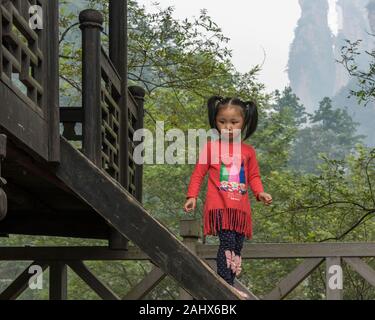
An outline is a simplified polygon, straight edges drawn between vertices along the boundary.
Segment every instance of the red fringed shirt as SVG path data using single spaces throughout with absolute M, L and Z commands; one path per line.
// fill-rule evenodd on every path
M 221 215 L 222 221 L 222 229 L 233 230 L 243 234 L 249 239 L 252 237 L 252 232 L 251 209 L 248 191 L 249 185 L 258 202 L 259 200 L 258 196 L 263 190 L 255 149 L 253 147 L 242 142 L 232 142 L 216 140 L 212 140 L 207 142 L 202 149 L 190 179 L 186 198 L 194 197 L 198 197 L 201 184 L 208 170 L 209 173 L 207 192 L 204 207 L 204 235 L 216 235 L 218 230 L 218 215 Z

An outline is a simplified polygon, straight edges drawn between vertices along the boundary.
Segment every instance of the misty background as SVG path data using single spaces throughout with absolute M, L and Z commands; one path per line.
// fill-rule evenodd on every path
M 240 72 L 245 72 L 258 63 L 262 68 L 257 78 L 265 84 L 267 93 L 290 86 L 308 112 L 312 113 L 318 109 L 320 101 L 325 97 L 330 97 L 334 108 L 346 109 L 355 122 L 359 123 L 357 130 L 359 134 L 365 135 L 364 142 L 370 146 L 375 146 L 375 138 L 372 132 L 375 121 L 375 104 L 370 102 L 366 107 L 359 106 L 354 97 L 348 99 L 349 91 L 356 87 L 356 79 L 351 79 L 345 67 L 335 60 L 340 60 L 341 47 L 346 44 L 345 39 L 352 41 L 362 40 L 359 46 L 361 52 L 374 50 L 375 16 L 370 0 L 286 0 L 282 1 L 266 0 L 241 1 L 233 0 L 230 6 L 225 2 L 206 0 L 188 2 L 181 0 L 138 0 L 139 4 L 145 6 L 146 10 L 152 13 L 169 6 L 174 8 L 173 17 L 180 20 L 197 16 L 203 8 L 221 28 L 224 34 L 230 38 L 229 46 L 233 55 L 233 63 Z M 363 53 L 356 61 L 362 69 L 368 68 L 370 57 Z

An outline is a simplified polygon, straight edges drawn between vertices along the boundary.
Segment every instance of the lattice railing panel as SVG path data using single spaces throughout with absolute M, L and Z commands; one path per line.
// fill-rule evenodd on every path
M 29 9 L 31 5 L 39 5 L 42 9 L 44 6 L 44 0 L 36 0 L 32 1 L 24 0 L 3 1 L 0 2 L 0 22 L 2 26 L 1 36 L 0 59 L 0 69 L 1 79 L 9 84 L 31 107 L 35 107 L 39 110 L 43 110 L 43 69 L 44 65 L 42 47 L 43 29 L 37 29 L 33 30 L 29 25 Z
M 115 86 L 107 73 L 102 69 L 101 103 L 102 122 L 101 124 L 102 140 L 102 168 L 116 180 L 120 182 L 120 117 L 121 111 L 119 106 L 121 95 L 119 90 Z

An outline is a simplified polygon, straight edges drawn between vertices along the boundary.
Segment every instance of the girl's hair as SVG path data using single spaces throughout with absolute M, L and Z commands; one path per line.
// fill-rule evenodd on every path
M 208 99 L 207 105 L 209 121 L 211 128 L 218 129 L 216 125 L 216 117 L 220 109 L 225 107 L 231 105 L 237 106 L 241 108 L 241 112 L 244 120 L 244 125 L 242 129 L 242 133 L 246 132 L 245 133 L 243 140 L 248 139 L 256 130 L 258 122 L 258 117 L 257 104 L 253 101 L 242 101 L 241 99 L 233 97 L 234 98 L 228 97 L 224 98 L 220 96 L 213 96 Z

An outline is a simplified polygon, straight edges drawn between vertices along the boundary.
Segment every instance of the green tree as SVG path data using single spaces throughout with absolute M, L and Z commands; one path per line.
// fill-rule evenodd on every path
M 342 159 L 353 150 L 356 143 L 361 143 L 364 136 L 356 134 L 358 123 L 354 122 L 346 110 L 337 109 L 333 109 L 330 98 L 326 97 L 320 102 L 319 109 L 314 112 L 314 114 L 309 116 L 311 125 L 300 130 L 295 140 L 290 162 L 290 166 L 300 171 L 309 172 L 317 172 L 317 165 L 322 162 L 319 159 L 319 154 L 322 153 L 333 159 Z

